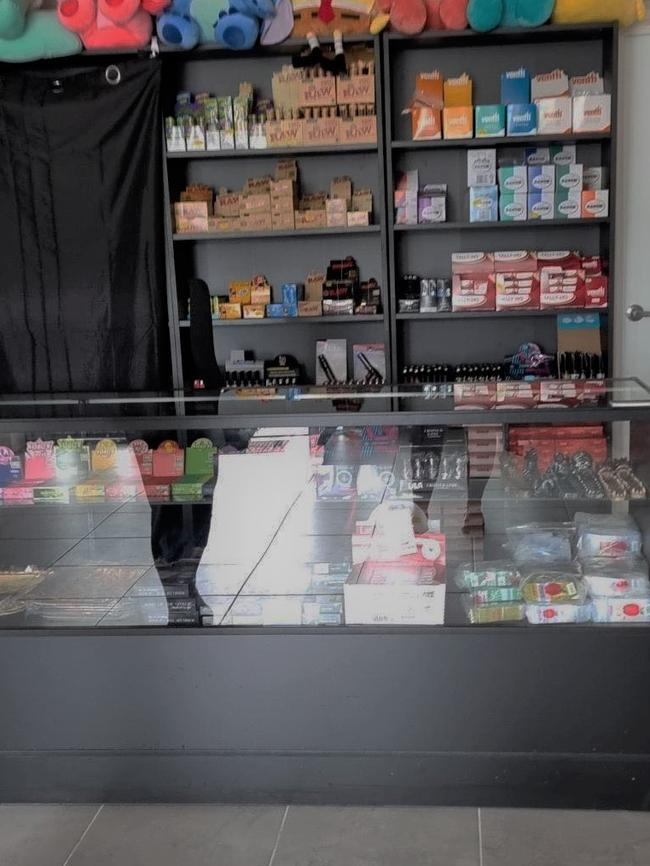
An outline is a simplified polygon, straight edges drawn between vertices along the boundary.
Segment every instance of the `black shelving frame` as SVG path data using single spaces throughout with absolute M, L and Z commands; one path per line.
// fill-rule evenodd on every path
M 483 34 L 470 31 L 428 32 L 412 38 L 389 32 L 384 39 L 384 91 L 387 209 L 390 297 L 392 378 L 397 383 L 403 363 L 453 362 L 499 360 L 498 350 L 491 356 L 477 357 L 476 352 L 489 351 L 491 320 L 500 320 L 502 349 L 508 324 L 512 335 L 511 351 L 525 338 L 542 342 L 546 351 L 555 351 L 556 335 L 552 322 L 558 311 L 534 311 L 434 314 L 399 314 L 398 309 L 399 280 L 402 273 L 419 273 L 423 276 L 450 277 L 450 252 L 454 250 L 543 249 L 572 249 L 581 246 L 586 254 L 601 255 L 608 261 L 609 286 L 608 309 L 599 311 L 611 369 L 613 331 L 611 310 L 614 305 L 618 33 L 616 24 L 561 26 L 550 25 L 533 30 L 502 29 Z M 454 140 L 409 140 L 409 118 L 401 115 L 414 86 L 416 72 L 440 68 L 446 77 L 467 71 L 474 79 L 474 104 L 498 102 L 500 71 L 515 68 L 523 62 L 533 75 L 560 66 L 573 75 L 595 69 L 603 74 L 612 96 L 612 133 L 544 135 Z M 577 144 L 579 163 L 581 148 L 588 147 L 609 170 L 610 216 L 602 219 L 548 220 L 478 223 L 469 223 L 467 197 L 459 192 L 465 185 L 465 153 L 476 148 L 512 149 L 552 144 Z M 462 154 L 453 167 L 454 182 L 448 201 L 448 222 L 423 225 L 395 225 L 391 198 L 395 177 L 402 167 L 420 168 L 420 182 L 448 183 L 448 169 L 457 154 Z M 517 332 L 515 322 L 535 319 L 539 326 L 526 333 Z M 421 250 L 425 243 L 432 254 L 428 270 L 420 270 L 428 255 Z M 438 319 L 446 324 L 432 324 Z

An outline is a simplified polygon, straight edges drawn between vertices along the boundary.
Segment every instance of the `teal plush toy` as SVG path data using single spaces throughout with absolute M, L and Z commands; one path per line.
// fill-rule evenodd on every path
M 547 22 L 550 18 L 555 4 L 555 0 L 469 0 L 467 15 L 470 28 L 476 31 L 486 32 L 498 27 L 537 27 Z
M 0 0 L 0 62 L 28 62 L 43 59 L 74 55 L 81 51 L 82 45 L 77 34 L 67 31 L 58 21 L 56 8 L 39 8 L 40 3 L 29 0 Z

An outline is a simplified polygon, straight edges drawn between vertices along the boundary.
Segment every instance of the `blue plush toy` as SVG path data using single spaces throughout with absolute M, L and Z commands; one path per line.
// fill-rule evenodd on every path
M 247 50 L 254 46 L 259 36 L 261 22 L 275 15 L 275 5 L 273 0 L 231 0 L 229 10 L 220 12 L 214 30 L 215 41 L 234 50 Z
M 198 43 L 201 35 L 199 25 L 190 13 L 191 5 L 191 0 L 173 0 L 171 6 L 157 19 L 156 28 L 159 39 L 165 44 L 182 49 L 188 50 L 194 48 Z
M 486 32 L 497 27 L 537 27 L 547 22 L 551 16 L 556 0 L 469 0 L 467 16 L 470 28 L 480 32 Z

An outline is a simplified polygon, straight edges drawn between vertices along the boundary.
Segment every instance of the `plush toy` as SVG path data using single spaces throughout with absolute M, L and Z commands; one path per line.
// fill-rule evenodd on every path
M 201 36 L 201 29 L 197 20 L 190 14 L 191 0 L 172 0 L 171 4 L 157 20 L 156 29 L 158 37 L 162 43 L 188 50 L 193 48 L 199 43 Z
M 137 48 L 145 47 L 150 41 L 153 28 L 151 15 L 160 14 L 168 4 L 169 0 L 61 0 L 58 9 L 59 20 L 65 28 L 79 35 L 85 47 L 89 49 L 106 49 L 126 47 Z
M 500 26 L 505 27 L 537 27 L 547 22 L 551 16 L 555 0 L 469 0 L 468 9 L 468 17 L 469 25 L 474 31 L 485 32 Z M 584 4 L 584 0 L 572 0 L 577 5 Z
M 461 30 L 467 28 L 467 0 L 378 0 L 378 13 L 373 19 L 371 26 L 371 33 L 376 34 L 389 25 L 391 30 L 407 35 L 416 35 L 425 29 L 436 30 Z
M 39 8 L 40 4 L 29 0 L 0 0 L 0 62 L 28 62 L 43 59 L 74 55 L 81 51 L 82 45 L 78 36 L 63 28 L 59 22 L 55 8 Z
M 306 38 L 308 33 L 313 33 L 318 36 L 331 36 L 335 30 L 340 30 L 343 35 L 362 34 L 371 32 L 371 22 L 375 15 L 375 0 L 293 0 L 294 22 L 293 30 L 291 35 L 297 38 Z
M 230 0 L 230 5 L 228 11 L 221 11 L 214 26 L 214 37 L 216 42 L 234 50 L 248 50 L 254 46 L 259 36 L 262 22 L 275 16 L 275 5 L 273 0 Z
M 647 5 L 645 0 L 556 0 L 555 9 L 553 15 L 553 22 L 559 24 L 601 22 L 616 21 L 623 26 L 628 26 L 645 20 L 647 15 Z

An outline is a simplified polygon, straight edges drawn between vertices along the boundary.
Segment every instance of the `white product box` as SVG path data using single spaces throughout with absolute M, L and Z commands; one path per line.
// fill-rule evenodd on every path
M 528 190 L 530 193 L 537 192 L 553 192 L 555 189 L 555 165 L 537 165 L 528 167 Z
M 373 625 L 378 624 L 414 625 L 444 625 L 445 587 L 444 579 L 437 577 L 431 567 L 409 566 L 393 563 L 368 563 L 354 568 L 344 587 L 345 624 Z
M 574 96 L 573 101 L 573 132 L 609 132 L 611 128 L 611 94 L 595 95 Z
M 533 102 L 547 98 L 560 97 L 569 95 L 569 79 L 567 74 L 564 70 L 556 69 L 551 72 L 540 74 L 533 76 L 531 80 L 531 98 Z
M 608 172 L 606 167 L 599 166 L 597 167 L 592 167 L 584 168 L 583 173 L 583 190 L 602 190 L 608 188 Z
M 528 220 L 552 220 L 555 216 L 555 194 L 552 192 L 537 192 L 528 194 Z
M 528 179 L 527 166 L 518 165 L 510 166 L 499 167 L 498 174 L 499 185 L 501 192 L 516 193 L 526 193 L 528 189 Z
M 582 192 L 582 218 L 606 218 L 609 214 L 609 190 L 588 190 Z
M 556 191 L 569 190 L 583 190 L 583 179 L 584 173 L 582 164 L 567 164 L 569 165 L 555 166 Z
M 570 96 L 563 96 L 559 97 L 541 99 L 537 101 L 538 123 L 538 134 L 565 134 L 572 131 L 572 101 Z
M 497 166 L 496 149 L 492 148 L 485 149 L 469 149 L 467 153 L 467 187 L 488 186 L 494 186 L 497 182 Z

